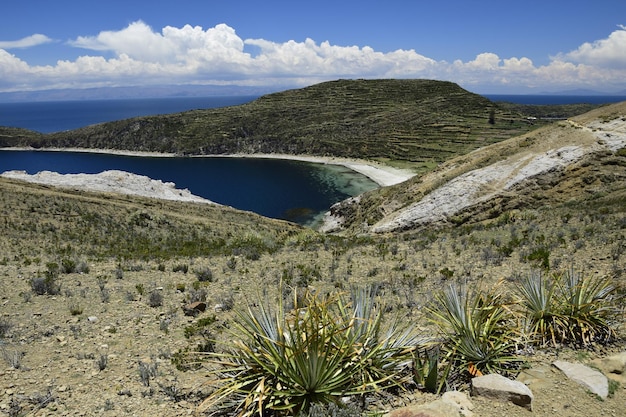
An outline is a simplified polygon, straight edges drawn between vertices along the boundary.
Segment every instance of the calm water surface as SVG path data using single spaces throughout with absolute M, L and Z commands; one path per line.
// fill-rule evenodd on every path
M 0 172 L 11 170 L 22 170 L 32 174 L 45 170 L 62 173 L 87 173 L 92 174 L 113 169 L 121 170 L 176 184 L 177 188 L 187 188 L 194 194 L 224 205 L 255 212 L 268 217 L 283 219 L 314 226 L 323 213 L 334 203 L 377 187 L 377 185 L 366 177 L 345 167 L 286 160 L 242 158 L 139 157 L 92 153 L 36 151 L 0 151 Z

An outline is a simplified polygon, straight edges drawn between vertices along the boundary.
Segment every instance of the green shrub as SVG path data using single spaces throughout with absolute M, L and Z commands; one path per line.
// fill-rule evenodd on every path
M 140 283 L 139 283 L 135 285 L 135 287 L 137 291 L 140 296 L 143 296 L 145 292 L 144 285 Z
M 506 373 L 518 360 L 513 353 L 518 336 L 513 313 L 501 293 L 498 292 L 498 285 L 485 293 L 479 289 L 457 288 L 454 284 L 435 295 L 434 301 L 428 308 L 432 322 L 439 328 L 442 338 L 442 350 L 448 365 L 461 371 L 460 376 L 474 375 L 477 371 L 483 373 Z
M 616 288 L 607 277 L 585 277 L 569 270 L 566 274 L 556 274 L 550 279 L 546 279 L 539 275 L 530 276 L 522 282 L 517 292 L 526 322 L 526 330 L 541 344 L 550 343 L 555 346 L 560 343 L 588 346 L 594 343 L 607 343 L 615 339 L 616 334 L 612 324 L 619 311 L 619 302 L 621 298 L 617 294 Z
M 340 295 L 321 296 L 307 291 L 303 297 L 294 296 L 295 310 L 286 311 L 280 301 L 277 308 L 272 309 L 269 302 L 239 313 L 236 327 L 237 331 L 226 353 L 209 353 L 208 357 L 220 368 L 212 373 L 217 377 L 210 382 L 217 387 L 203 403 L 201 409 L 223 408 L 232 411 L 237 407 L 244 416 L 261 415 L 290 416 L 309 412 L 314 404 L 339 404 L 342 397 L 354 395 L 361 396 L 370 392 L 401 385 L 410 379 L 409 368 L 417 338 L 396 321 L 391 321 L 390 327 L 382 328 L 382 309 L 375 304 L 375 290 L 359 290 L 353 292 L 350 298 Z
M 536 262 L 542 269 L 546 270 L 550 270 L 550 262 L 549 258 L 550 256 L 550 252 L 548 248 L 542 246 L 535 249 L 529 254 L 524 258 L 527 260 L 532 262 Z

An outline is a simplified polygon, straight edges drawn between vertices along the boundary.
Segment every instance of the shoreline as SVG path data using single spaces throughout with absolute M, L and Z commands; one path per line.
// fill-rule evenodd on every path
M 327 157 L 308 155 L 274 154 L 225 154 L 223 155 L 192 155 L 187 157 L 198 158 L 248 158 L 271 159 L 282 159 L 322 164 L 337 165 L 343 166 L 352 170 L 365 176 L 382 187 L 398 184 L 411 178 L 416 175 L 408 170 L 404 170 L 387 166 L 383 164 L 365 160 L 336 157 Z M 72 152 L 97 153 L 126 156 L 147 157 L 186 157 L 173 153 L 167 153 L 113 150 L 108 149 L 66 148 L 47 148 L 43 149 L 27 148 L 14 148 L 0 148 L 0 150 L 9 151 L 39 151 Z

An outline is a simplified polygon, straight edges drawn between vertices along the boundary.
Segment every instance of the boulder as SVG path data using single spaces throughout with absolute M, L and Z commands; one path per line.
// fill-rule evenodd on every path
M 502 401 L 508 401 L 532 411 L 532 402 L 534 398 L 533 394 L 529 388 L 521 382 L 511 380 L 499 374 L 490 374 L 473 378 L 471 384 L 471 392 L 473 396 L 479 396 Z
M 460 412 L 456 405 L 449 402 L 439 399 L 430 403 L 404 407 L 390 412 L 386 417 L 459 417 Z
M 585 365 L 578 363 L 573 363 L 562 361 L 555 361 L 553 364 L 556 368 L 560 370 L 571 380 L 576 382 L 601 398 L 605 400 L 608 396 L 609 391 L 608 386 L 608 378 L 600 372 Z
M 187 305 L 183 307 L 184 314 L 187 316 L 191 316 L 195 317 L 196 316 L 200 313 L 205 311 L 206 309 L 206 303 L 202 302 L 195 302 Z
M 472 411 L 473 405 L 468 397 L 465 393 L 458 391 L 447 391 L 441 396 L 441 401 L 450 403 L 456 406 L 460 414 L 464 417 L 472 417 L 473 415 Z

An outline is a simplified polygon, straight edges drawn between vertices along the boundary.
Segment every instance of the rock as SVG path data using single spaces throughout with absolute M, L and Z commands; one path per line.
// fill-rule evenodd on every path
M 206 303 L 202 302 L 195 302 L 182 307 L 184 308 L 183 309 L 184 313 L 186 316 L 197 316 L 200 312 L 204 312 L 206 309 Z
M 571 363 L 563 361 L 556 361 L 552 364 L 560 370 L 570 379 L 576 382 L 601 398 L 605 400 L 608 396 L 608 379 L 604 374 L 585 365 L 577 363 Z
M 521 382 L 511 380 L 498 374 L 490 374 L 473 378 L 471 383 L 472 385 L 471 392 L 473 396 L 479 396 L 504 401 L 508 401 L 532 411 L 532 402 L 534 398 L 533 394 L 529 388 Z
M 466 394 L 456 391 L 451 391 L 445 393 L 438 399 L 429 403 L 404 407 L 391 411 L 386 417 L 459 417 L 459 415 L 466 417 L 471 417 L 473 413 L 470 411 L 473 406 Z
M 405 407 L 391 411 L 386 417 L 458 417 L 460 412 L 458 407 L 454 403 L 440 399 L 430 403 Z
M 548 364 L 540 364 L 531 368 L 522 370 L 518 375 L 516 379 L 536 392 L 549 388 L 552 384 L 550 377 L 556 370 Z
M 473 413 L 472 414 L 473 405 L 470 400 L 465 393 L 457 391 L 448 391 L 443 394 L 441 398 L 442 401 L 447 402 L 456 406 L 460 414 L 465 417 L 472 417 Z
M 621 352 L 621 353 L 608 357 L 604 358 L 600 358 L 592 361 L 592 365 L 596 367 L 606 374 L 604 375 L 612 374 L 615 376 L 619 375 L 623 378 L 626 373 L 626 352 Z

